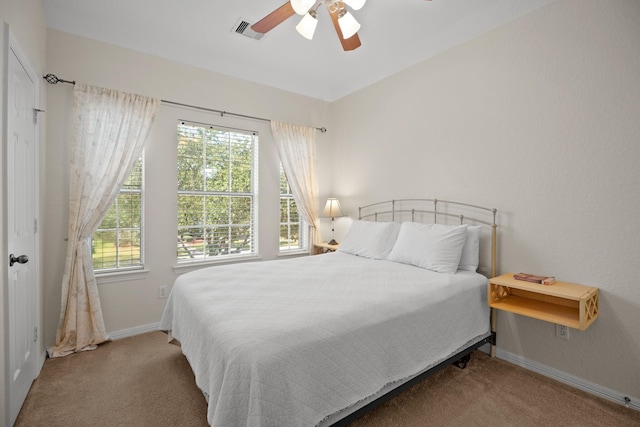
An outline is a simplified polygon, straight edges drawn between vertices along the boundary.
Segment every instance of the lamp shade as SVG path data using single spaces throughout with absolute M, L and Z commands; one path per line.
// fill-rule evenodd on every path
M 343 16 L 339 18 L 338 22 L 343 35 L 344 39 L 348 39 L 358 32 L 360 25 L 350 12 L 347 11 Z
M 309 40 L 312 40 L 318 21 L 315 16 L 311 15 L 313 11 L 311 11 L 305 15 L 295 28 L 301 35 Z
M 351 7 L 353 10 L 357 10 L 361 9 L 364 5 L 366 1 L 367 0 L 344 0 L 344 3 Z
M 300 15 L 305 15 L 311 8 L 315 3 L 316 0 L 290 0 L 291 5 L 295 12 Z
M 322 216 L 324 217 L 333 218 L 345 216 L 341 208 L 339 201 L 335 198 L 328 198 L 324 208 Z

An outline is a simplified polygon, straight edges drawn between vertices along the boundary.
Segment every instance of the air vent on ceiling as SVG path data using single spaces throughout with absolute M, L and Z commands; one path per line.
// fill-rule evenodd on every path
M 262 33 L 258 33 L 251 29 L 251 25 L 253 24 L 244 19 L 240 18 L 238 20 L 232 29 L 232 32 L 257 40 L 259 40 L 265 35 Z

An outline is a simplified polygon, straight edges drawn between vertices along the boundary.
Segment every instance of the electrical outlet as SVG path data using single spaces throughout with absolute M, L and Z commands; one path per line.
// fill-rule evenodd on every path
M 158 298 L 161 299 L 167 298 L 168 294 L 168 290 L 167 286 L 162 286 L 158 287 Z
M 570 339 L 569 338 L 569 329 L 567 326 L 563 325 L 556 324 L 556 336 L 566 340 Z

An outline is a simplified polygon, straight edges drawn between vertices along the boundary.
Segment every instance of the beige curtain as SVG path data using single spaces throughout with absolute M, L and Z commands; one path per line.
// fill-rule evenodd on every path
M 47 350 L 51 357 L 64 356 L 74 352 L 95 349 L 97 345 L 109 339 L 105 329 L 96 282 L 93 270 L 90 239 L 109 209 L 140 155 L 159 104 L 160 100 L 77 83 L 74 89 L 73 122 L 73 133 L 70 152 L 70 194 L 67 256 L 62 286 L 62 304 L 55 346 Z
M 315 142 L 316 132 L 315 128 L 279 122 L 271 121 L 272 134 L 276 143 L 282 165 L 288 181 L 299 212 L 310 227 L 310 244 L 319 243 L 318 194 L 316 171 L 316 153 Z

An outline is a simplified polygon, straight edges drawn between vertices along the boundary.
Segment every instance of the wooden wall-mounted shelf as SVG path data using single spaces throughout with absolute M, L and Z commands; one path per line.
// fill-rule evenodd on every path
M 489 290 L 488 295 L 490 307 L 554 323 L 581 330 L 586 330 L 599 315 L 598 288 L 563 282 L 556 282 L 550 285 L 544 285 L 513 279 L 513 272 L 489 279 Z

